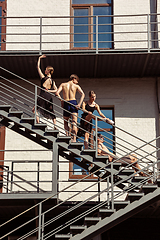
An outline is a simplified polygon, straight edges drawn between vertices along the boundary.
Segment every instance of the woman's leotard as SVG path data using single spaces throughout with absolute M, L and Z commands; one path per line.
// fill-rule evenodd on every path
M 91 133 L 92 131 L 92 119 L 88 122 L 90 123 L 85 124 L 85 121 L 83 119 L 85 119 L 88 114 L 89 113 L 84 112 L 81 117 L 82 118 L 80 121 L 80 129 L 78 131 L 77 135 L 80 136 L 84 136 L 84 135 L 86 131 Z M 87 103 L 85 107 L 85 110 L 89 111 L 87 112 L 91 112 L 93 113 L 96 108 L 96 106 L 91 107 L 88 103 Z
M 49 89 L 46 89 L 43 85 L 45 82 L 49 77 L 45 76 L 47 77 L 42 78 L 41 81 L 41 88 L 42 88 L 40 92 L 40 94 L 37 100 L 37 108 L 38 112 L 42 114 L 45 118 L 50 119 L 55 119 L 56 117 L 54 113 L 53 106 L 53 101 L 52 96 L 49 92 L 45 91 Z M 53 81 L 51 78 L 52 82 L 51 89 L 53 86 Z

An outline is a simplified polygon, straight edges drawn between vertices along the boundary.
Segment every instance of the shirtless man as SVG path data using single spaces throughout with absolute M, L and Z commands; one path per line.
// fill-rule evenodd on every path
M 98 140 L 97 138 L 98 146 L 98 155 L 104 156 L 108 156 L 109 158 L 109 162 L 111 162 L 116 159 L 120 157 L 117 157 L 116 155 L 109 151 L 107 147 L 103 144 L 104 140 L 104 137 L 100 134 L 98 134 Z M 137 162 L 137 158 L 135 154 L 131 154 L 133 155 L 129 155 L 125 157 L 123 157 L 119 160 L 115 161 L 123 164 L 127 163 L 125 164 L 132 164 L 132 168 L 137 172 L 137 171 L 141 170 L 141 169 Z M 142 176 L 146 176 L 143 172 L 139 172 L 140 175 Z
M 73 139 L 73 142 L 76 142 L 77 130 L 77 125 L 78 107 L 79 109 L 81 105 L 85 96 L 84 92 L 78 84 L 79 79 L 77 75 L 76 74 L 72 74 L 69 81 L 60 85 L 56 93 L 56 95 L 60 98 L 61 102 L 61 105 L 64 109 L 63 114 L 64 122 L 64 126 L 66 133 L 67 136 L 69 136 L 69 130 L 68 121 L 71 116 L 72 119 L 72 129 L 71 131 Z M 79 103 L 77 104 L 76 98 L 75 98 L 77 90 L 80 93 L 81 97 Z M 60 95 L 60 94 L 61 90 L 63 93 L 63 100 Z M 66 100 L 68 102 L 65 102 Z M 63 101 L 64 99 L 65 101 Z M 74 105 L 76 106 L 73 106 Z M 65 111 L 66 110 L 68 111 Z

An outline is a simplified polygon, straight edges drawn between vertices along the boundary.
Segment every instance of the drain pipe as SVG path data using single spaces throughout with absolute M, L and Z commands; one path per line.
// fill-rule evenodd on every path
M 159 99 L 160 91 L 159 79 L 160 78 L 156 77 L 155 82 L 155 86 L 156 90 L 155 88 L 156 95 L 156 99 L 158 110 L 158 123 L 156 124 L 157 126 L 156 135 L 159 136 L 160 134 L 160 97 Z M 160 149 L 160 139 L 158 139 L 156 144 Z M 158 161 L 160 158 L 160 152 L 157 152 Z M 159 173 L 160 171 L 160 166 L 158 163 Z M 160 174 L 159 177 L 160 179 Z

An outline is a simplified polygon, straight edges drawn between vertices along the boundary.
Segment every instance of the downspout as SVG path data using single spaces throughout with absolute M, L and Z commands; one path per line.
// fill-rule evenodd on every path
M 158 120 L 155 122 L 157 122 L 156 125 L 156 136 L 157 138 L 160 134 L 160 97 L 159 99 L 160 91 L 159 81 L 158 77 L 156 77 L 155 86 L 156 90 L 155 88 L 156 92 L 155 90 L 156 94 L 156 100 L 158 111 Z M 160 147 L 160 139 L 158 139 L 156 143 L 156 145 L 159 149 Z M 157 154 L 158 159 L 160 159 L 160 151 L 158 151 Z M 160 169 L 160 164 L 158 164 L 158 168 Z
M 158 29 L 157 14 L 157 0 L 150 0 L 150 21 L 151 37 L 151 48 L 157 48 L 159 47 L 158 36 Z

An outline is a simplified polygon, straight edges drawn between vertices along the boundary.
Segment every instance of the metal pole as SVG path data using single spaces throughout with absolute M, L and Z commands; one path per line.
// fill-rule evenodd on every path
M 37 164 L 38 165 L 37 168 L 37 192 L 39 192 L 39 179 L 40 181 L 39 177 L 40 165 L 39 161 Z
M 42 239 L 41 238 L 41 222 L 42 208 L 42 203 L 40 203 L 39 206 L 39 221 L 38 234 L 38 240 Z
M 113 162 L 111 162 L 111 209 L 114 209 L 114 198 L 113 191 L 114 189 L 113 184 L 114 186 L 113 177 Z
M 44 214 L 42 214 L 42 233 L 41 240 L 43 240 L 44 234 Z
M 96 54 L 98 54 L 98 16 L 96 16 Z
M 98 126 L 97 121 L 97 115 L 95 118 L 95 133 L 96 137 L 95 135 L 95 140 L 96 154 L 96 158 L 98 155 L 98 149 L 97 136 L 98 131 L 97 130 L 97 124 Z
M 57 193 L 58 183 L 58 145 L 54 140 L 53 144 L 53 148 L 52 159 L 52 193 L 56 194 Z
M 11 189 L 10 187 L 11 191 L 12 193 L 13 187 L 13 174 L 14 162 L 12 160 L 11 169 Z
M 98 194 L 99 192 L 98 198 L 99 203 L 100 201 L 100 178 L 98 176 Z
M 110 208 L 110 204 L 109 197 L 110 197 L 109 194 L 109 178 L 107 178 L 107 208 L 109 209 Z
M 34 120 L 34 124 L 36 124 L 36 120 L 37 112 L 37 86 L 35 86 L 35 114 L 34 118 L 35 118 Z
M 39 52 L 41 56 L 42 53 L 42 17 L 40 17 L 40 49 Z
M 150 24 L 149 19 L 150 15 L 148 13 L 147 18 L 147 25 L 148 39 L 148 53 L 150 53 Z

